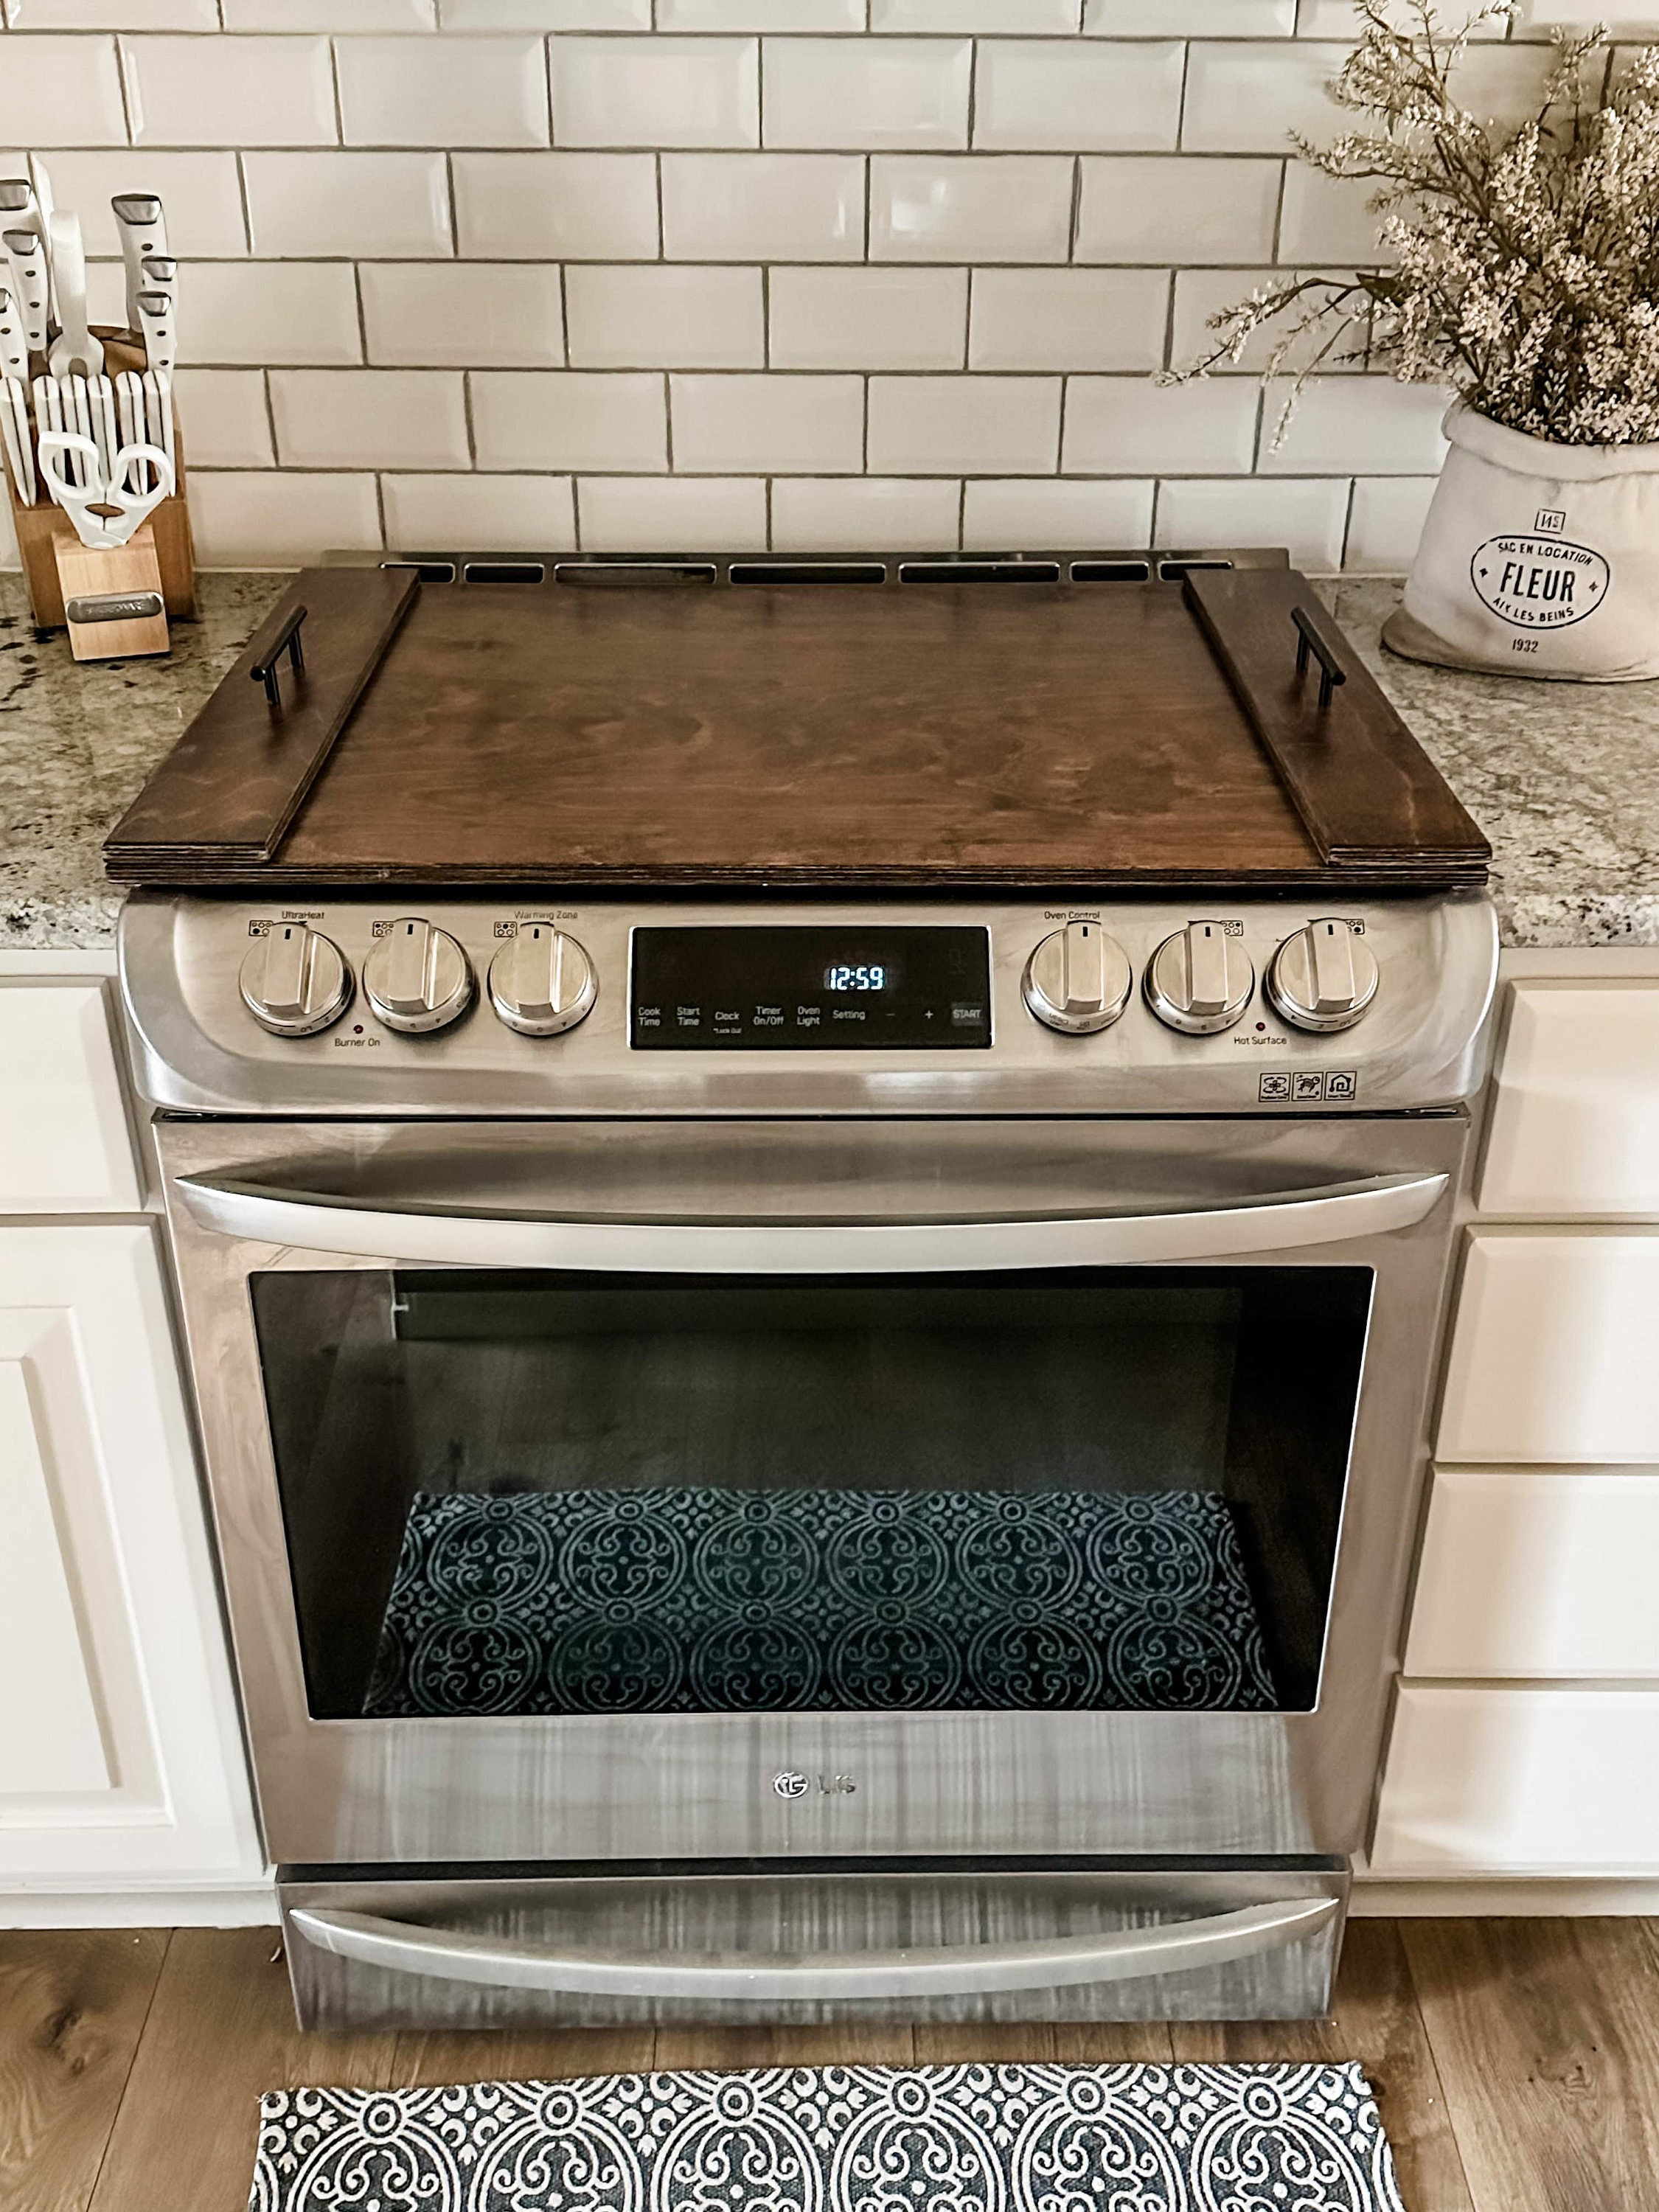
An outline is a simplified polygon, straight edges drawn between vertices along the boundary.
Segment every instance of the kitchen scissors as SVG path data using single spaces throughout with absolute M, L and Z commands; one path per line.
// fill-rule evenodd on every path
M 175 485 L 174 465 L 158 447 L 144 442 L 124 443 L 111 457 L 106 472 L 95 440 L 75 431 L 48 429 L 38 437 L 37 448 L 41 473 L 52 499 L 67 512 L 82 543 L 92 549 L 112 549 L 125 544 Z M 84 469 L 85 482 L 76 483 L 61 464 L 76 462 Z M 146 470 L 154 471 L 154 483 L 145 489 Z M 99 514 L 100 508 L 115 510 L 112 514 Z

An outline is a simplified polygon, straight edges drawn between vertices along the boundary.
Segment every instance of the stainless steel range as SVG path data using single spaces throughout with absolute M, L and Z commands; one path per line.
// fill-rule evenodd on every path
M 121 935 L 124 993 L 161 1160 L 240 1675 L 301 2017 L 307 2022 L 1285 2015 L 1324 2009 L 1378 1766 L 1424 1447 L 1425 1403 L 1497 953 L 1483 895 L 1116 903 L 548 902 L 365 892 L 283 908 L 248 894 L 134 896 Z

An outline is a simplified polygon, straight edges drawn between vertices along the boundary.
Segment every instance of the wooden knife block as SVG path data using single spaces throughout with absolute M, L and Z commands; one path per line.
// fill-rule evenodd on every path
M 105 659 L 167 650 L 166 620 L 190 617 L 194 612 L 194 550 L 188 506 L 185 459 L 174 409 L 175 491 L 159 504 L 126 547 L 100 551 L 83 547 L 67 514 L 52 501 L 42 482 L 37 482 L 37 498 L 33 506 L 23 504 L 6 471 L 12 515 L 33 621 L 42 629 L 66 627 L 64 560 L 70 559 L 71 595 L 160 590 L 166 613 L 141 625 L 117 623 L 77 625 L 71 646 L 76 659 Z M 143 369 L 144 353 L 121 332 L 100 326 L 93 332 L 103 342 L 108 374 Z M 148 583 L 137 584 L 125 557 L 149 539 L 155 574 Z M 120 643 L 116 634 L 137 628 L 155 642 Z M 98 572 L 82 563 L 114 564 Z

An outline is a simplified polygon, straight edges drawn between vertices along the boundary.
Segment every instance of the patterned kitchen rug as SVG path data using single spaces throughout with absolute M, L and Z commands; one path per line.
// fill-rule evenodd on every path
M 411 1504 L 365 1713 L 372 1717 L 651 1711 L 1081 1709 L 1265 1710 L 1276 1701 L 1237 1534 L 1225 1499 L 1200 1491 L 1034 1492 L 663 1487 L 416 1494 Z
M 500 2082 L 386 2092 L 301 2087 L 264 2096 L 250 2212 L 1403 2212 L 1389 2143 L 1359 2064 L 957 2064 L 913 2069 L 861 2066 L 620 2075 L 556 2082 Z

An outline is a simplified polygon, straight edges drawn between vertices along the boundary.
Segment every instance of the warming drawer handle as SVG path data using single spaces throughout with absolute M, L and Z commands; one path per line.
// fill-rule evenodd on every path
M 792 1273 L 956 1272 L 1196 1261 L 1314 1246 L 1389 1232 L 1422 1221 L 1447 1189 L 1447 1176 L 1395 1176 L 1197 1210 L 1156 1213 L 927 1222 L 800 1219 L 667 1221 L 484 1212 L 384 1199 L 365 1207 L 346 1197 L 214 1176 L 179 1176 L 175 1185 L 192 1219 L 209 1231 L 275 1246 L 413 1263 L 655 1273 Z
M 319 1949 L 366 1966 L 471 1984 L 618 1997 L 753 2002 L 902 1999 L 1058 1988 L 1218 1966 L 1310 1938 L 1327 1928 L 1340 1912 L 1339 1899 L 1320 1896 L 1255 1905 L 1191 1920 L 1117 1932 L 979 1948 L 919 1948 L 799 1959 L 729 1953 L 673 1956 L 554 1948 L 406 1923 L 348 1910 L 297 1906 L 287 1916 L 292 1930 Z

